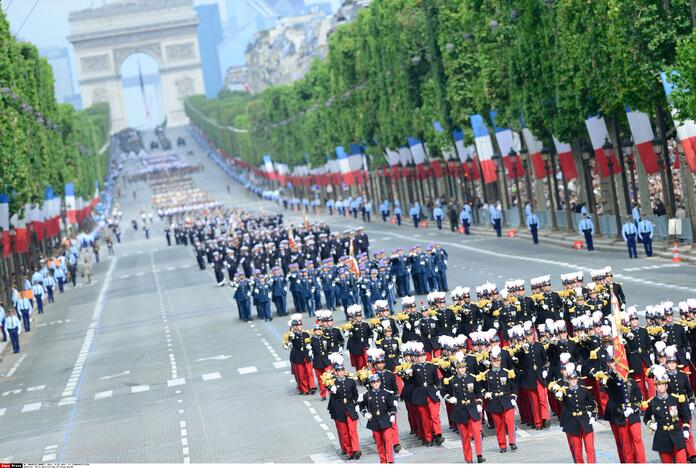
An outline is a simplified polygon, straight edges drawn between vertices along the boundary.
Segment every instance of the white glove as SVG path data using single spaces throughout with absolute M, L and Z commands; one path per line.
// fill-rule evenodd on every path
M 629 331 L 626 335 L 627 338 L 632 339 L 634 338 L 634 334 L 633 333 Z
M 686 355 L 686 359 L 689 360 L 691 360 L 690 352 L 687 351 L 685 355 Z
M 484 394 L 484 398 L 488 399 L 492 398 L 492 394 L 491 392 L 487 392 Z
M 515 398 L 514 397 L 511 401 L 512 406 L 516 408 L 517 408 L 517 402 Z
M 654 353 L 650 353 L 650 360 L 653 364 L 655 362 L 655 358 Z
M 593 425 L 596 421 L 594 417 L 590 417 L 590 420 L 589 421 L 590 425 Z
M 624 411 L 624 415 L 625 417 L 629 417 L 630 415 L 634 413 L 634 410 L 631 408 L 626 408 Z
M 499 328 L 499 321 L 495 320 L 497 321 L 494 321 L 494 328 L 497 329 Z
M 689 407 L 690 411 L 694 412 L 695 408 L 695 406 L 694 402 L 690 402 L 689 405 Z
M 689 439 L 690 437 L 690 432 L 688 430 L 684 430 L 683 433 L 683 435 L 685 439 Z
M 395 422 L 396 418 L 393 414 L 391 417 L 390 415 L 390 422 L 393 423 Z
M 285 344 L 284 342 L 283 347 L 285 350 L 289 349 L 289 346 L 286 342 Z
M 448 402 L 451 404 L 456 404 L 457 400 L 455 397 L 451 397 L 447 399 L 447 403 Z
M 563 393 L 562 391 L 558 391 L 554 394 L 557 399 L 560 400 L 563 398 Z
M 648 424 L 649 429 L 654 432 L 657 430 L 658 426 L 656 422 L 654 421 L 653 421 Z
M 547 377 L 548 373 L 548 372 L 549 371 L 546 370 L 542 371 L 542 377 L 545 379 Z
M 477 409 L 480 414 L 482 413 L 483 409 L 482 405 L 477 405 Z
M 412 375 L 413 371 L 410 367 L 409 369 L 406 369 L 405 373 L 408 375 Z
M 370 420 L 372 419 L 372 414 L 370 412 L 366 412 L 364 416 L 365 416 L 365 419 L 369 421 Z
M 330 392 L 334 394 L 336 394 L 337 390 L 337 387 L 334 385 L 330 387 Z
M 437 391 L 436 392 L 436 396 L 439 398 L 441 398 L 441 395 L 439 390 Z

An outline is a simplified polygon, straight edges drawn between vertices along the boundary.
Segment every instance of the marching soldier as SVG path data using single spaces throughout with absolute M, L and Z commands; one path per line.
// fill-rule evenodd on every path
M 290 359 L 292 373 L 296 380 L 298 392 L 303 395 L 314 394 L 316 391 L 310 355 L 311 345 L 311 338 L 307 332 L 303 330 L 302 319 L 301 314 L 293 314 L 288 324 L 290 328 L 289 332 L 284 338 L 284 349 L 290 348 Z
M 325 335 L 321 323 L 316 323 L 313 328 L 313 333 L 310 344 L 311 348 L 312 366 L 317 379 L 320 395 L 322 401 L 326 400 L 326 388 L 321 378 L 324 373 L 331 371 L 331 364 L 328 358 L 330 353 L 331 337 Z M 317 311 L 317 316 L 319 319 L 319 314 L 324 311 Z
M 579 374 L 572 363 L 567 365 L 567 386 L 556 388 L 557 398 L 563 402 L 563 409 L 561 415 L 561 426 L 568 439 L 569 446 L 575 463 L 583 463 L 583 443 L 588 463 L 595 463 L 594 437 L 593 430 L 597 408 L 596 403 L 588 389 L 579 385 Z
M 381 380 L 379 375 L 373 373 L 369 375 L 368 380 L 370 387 L 366 393 L 360 395 L 358 401 L 364 417 L 367 421 L 367 428 L 372 430 L 378 454 L 379 454 L 380 463 L 394 463 L 394 456 L 393 425 L 396 420 L 396 406 L 393 394 L 381 387 Z
M 381 381 L 381 388 L 389 392 L 396 403 L 399 393 L 399 387 L 396 375 L 392 370 L 386 368 L 386 353 L 380 348 L 374 348 L 372 352 L 373 372 L 378 375 Z M 399 431 L 396 417 L 392 423 L 393 432 L 392 433 L 392 437 L 394 452 L 399 453 L 401 449 L 399 438 Z M 372 350 L 368 350 L 368 357 L 370 352 Z
M 250 281 L 246 279 L 244 273 L 240 272 L 236 276 L 236 281 L 230 285 L 233 289 L 233 296 L 237 304 L 239 316 L 240 320 L 248 322 L 252 321 L 251 314 L 250 302 L 252 295 L 252 290 Z
M 347 460 L 359 459 L 362 454 L 360 447 L 357 426 L 358 415 L 356 409 L 356 404 L 359 396 L 355 380 L 346 376 L 343 356 L 337 353 L 333 353 L 328 356 L 332 364 L 334 375 L 326 379 L 325 383 L 331 393 L 328 405 L 328 411 L 336 426 L 340 447 Z
M 688 426 L 691 418 L 691 413 L 695 410 L 694 397 L 694 393 L 690 383 L 688 374 L 678 366 L 678 356 L 677 349 L 673 344 L 665 348 L 667 376 L 669 380 L 668 385 L 668 392 L 679 400 L 680 405 L 688 408 L 689 418 L 681 421 Z M 696 460 L 696 451 L 691 437 L 687 437 L 685 443 L 686 458 L 691 462 Z M 685 430 L 690 432 L 690 428 L 685 428 Z
M 443 380 L 445 393 L 444 397 L 447 402 L 453 405 L 452 420 L 456 423 L 461 439 L 465 461 L 470 464 L 473 460 L 471 446 L 471 439 L 473 438 L 478 463 L 486 462 L 482 452 L 482 399 L 481 390 L 474 377 L 469 374 L 463 353 L 457 353 L 455 362 L 456 372 L 454 376 Z
M 691 416 L 688 407 L 680 403 L 678 398 L 668 393 L 669 378 L 666 369 L 661 366 L 656 366 L 652 371 L 655 383 L 657 395 L 645 404 L 645 411 L 643 417 L 643 421 L 654 433 L 652 449 L 658 452 L 662 463 L 686 463 L 685 439 L 690 438 L 690 424 L 684 424 L 683 421 L 689 421 Z
M 414 344 L 416 361 L 406 372 L 408 379 L 412 385 L 411 402 L 417 409 L 422 431 L 423 444 L 427 446 L 441 445 L 443 441 L 440 419 L 440 392 L 438 388 L 440 384 L 436 366 L 426 360 L 426 353 L 422 343 Z
M 484 384 L 484 397 L 488 402 L 488 408 L 494 420 L 496 435 L 501 454 L 507 452 L 508 440 L 511 451 L 516 451 L 515 436 L 514 410 L 517 406 L 517 399 L 515 377 L 515 372 L 511 369 L 503 369 L 501 365 L 501 350 L 498 346 L 491 350 L 490 356 L 491 368 L 479 375 L 478 379 L 482 380 Z
M 519 362 L 519 366 L 522 372 L 520 381 L 519 383 L 531 400 L 535 428 L 539 430 L 550 427 L 548 407 L 548 401 L 545 381 L 548 374 L 549 363 L 544 346 L 539 342 L 535 340 L 532 326 L 530 321 L 525 324 L 525 342 L 522 346 L 522 353 L 518 354 Z
M 645 327 L 639 326 L 639 319 L 636 307 L 631 305 L 627 311 L 629 318 L 630 330 L 623 335 L 626 342 L 626 350 L 628 354 L 629 367 L 632 372 L 632 375 L 645 400 L 649 399 L 649 395 L 654 395 L 654 384 L 651 379 L 647 377 L 647 370 L 651 367 L 653 363 L 650 356 L 652 346 L 650 337 Z
M 370 325 L 362 321 L 362 310 L 360 304 L 353 304 L 348 309 L 348 314 L 350 321 L 350 327 L 346 327 L 348 336 L 347 345 L 350 357 L 351 364 L 356 371 L 364 368 L 367 364 L 366 350 L 370 347 L 370 338 L 372 335 Z
M 611 363 L 611 367 L 613 372 L 606 386 L 608 395 L 608 399 L 603 418 L 610 422 L 612 430 L 614 431 L 620 462 L 625 463 L 646 463 L 645 451 L 642 440 L 640 420 L 640 409 L 643 399 L 642 394 L 635 380 L 630 375 L 626 381 L 622 380 L 615 371 L 615 364 Z

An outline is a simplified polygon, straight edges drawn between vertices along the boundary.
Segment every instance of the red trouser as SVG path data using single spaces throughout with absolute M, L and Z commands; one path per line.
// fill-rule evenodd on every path
M 393 427 L 380 430 L 373 430 L 373 437 L 375 441 L 378 454 L 380 459 L 380 463 L 394 463 L 393 442 Z
M 641 427 L 639 423 L 635 423 L 631 424 L 627 423 L 626 425 L 622 426 L 614 424 L 610 424 L 615 440 L 619 457 L 621 463 L 646 463 L 646 459 L 645 452 L 642 440 Z
M 520 418 L 523 423 L 527 424 L 531 424 L 533 421 L 533 413 L 531 409 L 531 400 L 529 396 L 529 391 L 525 389 L 519 388 L 518 404 L 518 408 L 520 413 Z
M 308 393 L 312 389 L 316 388 L 312 372 L 312 367 L 311 362 L 307 362 L 303 363 L 292 363 L 291 369 L 293 374 L 295 377 L 297 385 L 297 388 L 300 393 Z
M 549 419 L 547 391 L 543 384 L 537 381 L 537 388 L 529 391 L 529 395 L 532 402 L 532 408 L 535 426 L 538 428 L 542 427 L 543 421 Z
M 642 367 L 642 373 L 634 376 L 635 381 L 639 384 L 638 386 L 643 396 L 643 399 L 647 401 L 649 398 L 653 398 L 655 395 L 655 390 L 654 379 L 647 377 L 647 367 L 643 362 Z
M 473 436 L 474 440 L 474 445 L 477 456 L 482 455 L 482 443 L 481 432 L 482 428 L 481 419 L 474 421 L 471 419 L 465 424 L 461 423 L 457 423 L 457 427 L 459 431 L 463 449 L 465 461 L 472 462 L 471 439 Z
M 574 435 L 566 434 L 572 453 L 575 463 L 584 463 L 583 456 L 583 444 L 584 444 L 587 463 L 595 463 L 594 439 L 592 431 L 587 433 L 581 432 L 581 435 Z
M 335 423 L 341 448 L 349 457 L 356 451 L 360 450 L 359 440 L 357 428 L 357 419 L 353 419 L 346 413 L 346 420 L 344 421 L 335 420 Z
M 367 360 L 366 353 L 364 352 L 361 354 L 357 354 L 349 353 L 351 364 L 355 369 L 356 371 L 365 368 L 367 365 Z
M 435 401 L 428 397 L 426 405 L 416 405 L 418 411 L 418 415 L 421 423 L 423 439 L 427 442 L 432 442 L 433 438 L 433 434 L 441 436 L 442 432 L 439 415 L 440 409 L 440 403 Z
M 501 413 L 491 413 L 494 421 L 497 440 L 500 448 L 506 448 L 507 444 L 506 439 L 506 431 L 507 429 L 507 434 L 510 444 L 515 444 L 515 434 L 514 413 L 514 409 L 508 409 Z
M 448 402 L 446 402 L 446 412 L 448 419 L 448 427 L 453 429 L 456 425 L 452 419 L 452 413 L 454 406 L 454 405 Z
M 416 434 L 420 438 L 422 438 L 422 432 L 420 426 L 420 419 L 418 415 L 418 411 L 416 406 L 406 400 L 405 405 L 407 410 L 407 414 L 410 428 L 410 432 Z
M 562 408 L 561 402 L 557 399 L 556 399 L 551 390 L 547 390 L 547 399 L 549 403 L 549 405 L 552 411 L 556 416 L 560 417 L 561 412 Z
M 393 445 L 400 445 L 399 433 L 398 422 L 398 417 L 394 417 L 396 418 L 392 424 L 392 437 Z
M 696 448 L 694 447 L 693 436 L 692 438 L 693 432 L 689 427 L 689 431 L 690 435 L 685 441 L 686 445 L 685 449 L 687 458 L 692 458 L 690 457 L 696 456 Z M 681 421 L 685 424 L 691 424 L 691 421 Z
M 672 452 L 659 452 L 660 456 L 661 463 L 685 463 L 687 462 L 685 449 L 679 449 Z
M 330 366 L 325 367 L 327 368 L 320 369 L 314 368 L 314 372 L 316 376 L 321 397 L 324 398 L 326 397 L 326 388 L 322 381 L 321 376 L 323 373 L 328 372 L 330 371 L 332 367 Z

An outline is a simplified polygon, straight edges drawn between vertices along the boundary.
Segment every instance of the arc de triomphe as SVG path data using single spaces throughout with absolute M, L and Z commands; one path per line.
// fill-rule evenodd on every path
M 87 107 L 97 102 L 109 102 L 111 110 L 112 131 L 117 132 L 128 126 L 125 110 L 120 72 L 121 66 L 126 58 L 135 53 L 146 53 L 157 61 L 164 95 L 165 110 L 168 126 L 185 125 L 188 121 L 184 111 L 183 99 L 189 95 L 205 93 L 197 36 L 198 17 L 193 9 L 193 0 L 121 0 L 96 8 L 73 12 L 69 16 L 71 31 L 69 40 L 73 44 L 83 105 Z

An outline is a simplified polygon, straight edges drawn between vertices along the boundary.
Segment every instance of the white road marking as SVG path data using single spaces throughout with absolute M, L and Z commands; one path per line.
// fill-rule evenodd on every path
M 141 276 L 144 276 L 144 272 L 138 272 L 134 275 L 139 277 Z
M 43 404 L 40 402 L 37 403 L 25 404 L 22 409 L 21 412 L 23 413 L 27 412 L 31 412 L 39 410 Z
M 214 373 L 210 373 L 202 374 L 202 377 L 203 381 L 207 381 L 212 380 L 219 379 L 221 378 L 221 374 L 218 372 L 212 372 Z
M 97 380 L 103 380 L 110 379 L 118 377 L 125 376 L 130 374 L 130 370 L 126 370 L 118 374 L 113 375 L 109 375 L 101 377 Z
M 244 375 L 258 372 L 258 369 L 254 366 L 250 366 L 246 367 L 240 368 L 237 369 L 240 375 Z
M 76 398 L 72 396 L 70 396 L 61 399 L 58 404 L 58 406 L 62 406 L 76 403 Z
M 23 354 L 8 372 L 6 376 L 6 377 L 10 377 L 14 374 L 21 363 L 26 359 L 27 355 L 28 354 Z
M 325 431 L 328 431 L 329 429 L 327 425 L 323 423 L 321 425 L 320 423 L 320 427 Z
M 278 362 L 274 362 L 273 364 L 276 369 L 280 369 L 285 368 L 290 366 L 290 365 L 289 361 L 276 361 Z
M 125 279 L 130 278 L 131 275 L 129 274 L 124 274 L 120 276 L 120 279 Z
M 314 415 L 313 417 L 315 421 L 320 422 L 322 422 L 323 421 L 321 417 L 317 415 Z
M 207 358 L 204 358 L 196 359 L 196 362 L 207 361 L 223 361 L 232 357 L 225 354 L 219 354 L 216 356 L 211 356 Z
M 0 408 L 0 416 L 4 416 L 6 412 L 6 408 Z
M 112 397 L 113 395 L 113 391 L 111 390 L 106 391 L 100 392 L 95 394 L 94 399 L 97 400 Z
M 38 385 L 40 386 L 35 386 L 27 388 L 28 393 L 29 392 L 32 391 L 36 391 L 41 390 L 45 388 L 45 385 Z
M 138 385 L 140 386 L 135 386 L 131 388 L 131 393 L 137 393 L 149 391 L 150 389 L 149 385 Z
M 185 378 L 179 378 L 177 379 L 173 379 L 168 381 L 167 386 L 170 387 L 182 385 L 184 385 L 186 382 Z

